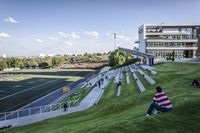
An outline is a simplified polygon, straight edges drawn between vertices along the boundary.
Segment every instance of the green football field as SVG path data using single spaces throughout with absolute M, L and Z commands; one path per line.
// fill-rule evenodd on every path
M 24 70 L 9 72 L 0 73 L 0 78 L 1 76 L 0 83 L 0 112 L 2 112 L 14 110 L 24 106 L 29 103 L 34 101 L 43 96 L 64 86 L 85 76 L 91 72 L 93 71 L 88 69 L 87 70 L 77 69 L 71 69 L 69 70 Z

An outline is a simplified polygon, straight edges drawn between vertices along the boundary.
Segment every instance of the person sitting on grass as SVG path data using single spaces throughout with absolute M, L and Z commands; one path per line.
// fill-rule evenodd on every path
M 192 85 L 194 85 L 198 87 L 200 87 L 200 81 L 199 81 L 196 79 L 194 79 L 192 83 Z
M 121 80 L 120 78 L 118 84 L 117 82 L 117 87 L 121 86 Z
M 155 109 L 157 110 L 153 113 L 156 114 L 160 112 L 168 112 L 172 110 L 172 104 L 168 98 L 165 92 L 163 92 L 161 87 L 157 86 L 159 87 L 156 87 L 156 93 L 154 97 L 153 98 L 153 103 L 151 103 L 147 111 L 146 116 L 147 116 L 151 115 L 153 110 Z

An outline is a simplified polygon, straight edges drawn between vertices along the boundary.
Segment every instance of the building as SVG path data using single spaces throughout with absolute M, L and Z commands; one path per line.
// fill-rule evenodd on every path
M 3 58 L 6 58 L 7 57 L 5 53 L 3 54 Z
M 143 24 L 139 29 L 139 51 L 142 52 L 146 52 L 154 55 L 156 60 L 163 59 L 180 59 L 193 58 L 197 56 L 200 56 L 200 23 L 199 25 L 195 24 L 179 24 L 175 25 L 167 24 Z

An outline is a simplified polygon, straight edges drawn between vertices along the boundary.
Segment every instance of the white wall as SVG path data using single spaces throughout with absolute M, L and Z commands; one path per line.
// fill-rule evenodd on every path
M 145 39 L 146 27 L 147 26 L 143 25 L 139 28 L 138 35 L 139 33 L 139 51 L 142 52 L 146 52 L 146 40 Z

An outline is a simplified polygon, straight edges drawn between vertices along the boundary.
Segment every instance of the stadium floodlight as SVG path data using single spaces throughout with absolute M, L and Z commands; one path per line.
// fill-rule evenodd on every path
M 114 51 L 116 48 L 116 33 L 114 33 Z

